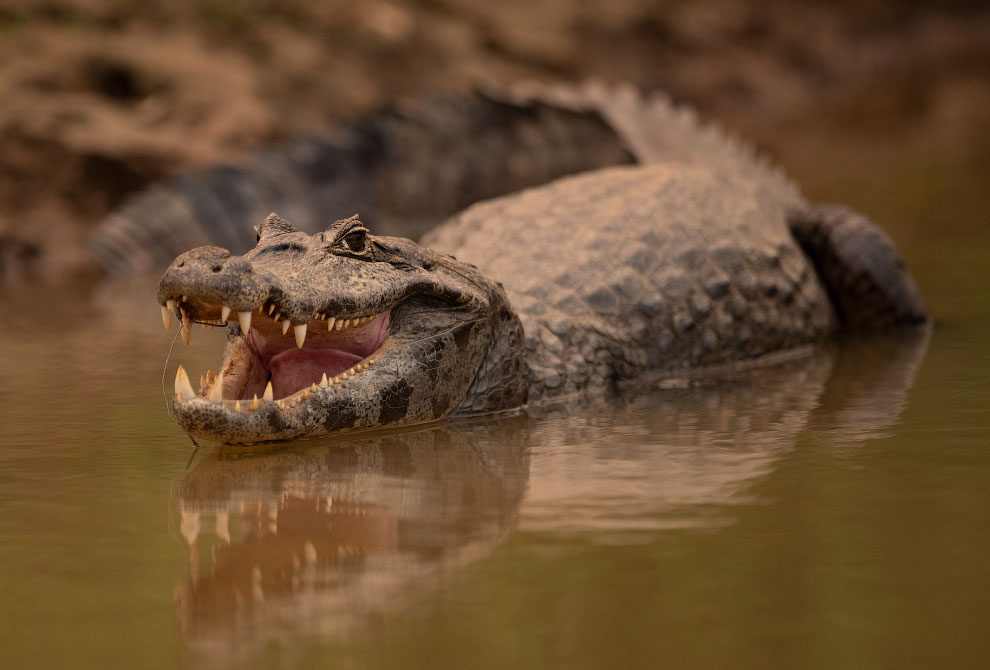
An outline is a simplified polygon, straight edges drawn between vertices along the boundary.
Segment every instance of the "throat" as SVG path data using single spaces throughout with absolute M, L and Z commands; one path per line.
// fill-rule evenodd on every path
M 250 400 L 256 395 L 262 397 L 269 382 L 275 399 L 287 397 L 320 382 L 325 377 L 331 379 L 359 367 L 381 347 L 387 336 L 389 317 L 384 313 L 365 326 L 342 331 L 311 328 L 302 347 L 298 347 L 291 333 L 283 334 L 280 329 L 251 327 L 247 337 L 239 336 L 232 342 L 233 349 L 222 372 L 224 380 L 223 397 L 229 400 L 239 399 Z
M 325 349 L 304 348 L 287 350 L 272 357 L 268 362 L 269 376 L 276 398 L 286 397 L 314 383 L 319 383 L 324 374 L 331 378 L 361 362 L 366 356 L 338 349 Z

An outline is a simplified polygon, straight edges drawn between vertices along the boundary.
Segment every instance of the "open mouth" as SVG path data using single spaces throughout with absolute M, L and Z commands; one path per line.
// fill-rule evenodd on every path
M 390 311 L 373 314 L 335 314 L 317 313 L 308 323 L 291 323 L 282 317 L 275 302 L 268 301 L 254 311 L 236 313 L 240 334 L 234 331 L 228 336 L 227 352 L 216 376 L 210 371 L 201 376 L 199 392 L 194 391 L 187 373 L 180 365 L 175 379 L 175 392 L 179 402 L 203 398 L 237 411 L 257 411 L 259 403 L 298 398 L 305 400 L 310 394 L 356 376 L 376 363 L 376 355 L 388 336 Z M 232 311 L 215 299 L 192 296 L 168 299 L 162 309 L 163 321 L 167 329 L 177 308 L 182 319 L 182 338 L 188 345 L 193 322 L 218 327 L 227 324 Z

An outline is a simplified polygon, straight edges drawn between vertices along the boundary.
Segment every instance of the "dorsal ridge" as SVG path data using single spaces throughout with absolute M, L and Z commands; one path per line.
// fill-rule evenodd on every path
M 511 101 L 521 104 L 528 102 L 541 102 L 580 112 L 595 111 L 605 120 L 639 162 L 646 164 L 673 162 L 734 170 L 749 175 L 782 200 L 796 205 L 803 202 L 799 188 L 787 175 L 753 144 L 715 124 L 702 122 L 694 108 L 675 104 L 668 94 L 660 91 L 644 94 L 634 85 L 626 83 L 611 85 L 593 80 L 582 85 L 548 84 L 526 82 L 509 87 L 505 94 Z

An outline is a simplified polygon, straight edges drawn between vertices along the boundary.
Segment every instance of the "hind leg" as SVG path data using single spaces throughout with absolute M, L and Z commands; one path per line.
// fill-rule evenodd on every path
M 832 300 L 843 327 L 859 331 L 888 329 L 906 326 L 920 326 L 929 323 L 929 316 L 916 284 L 908 272 L 894 243 L 882 230 L 865 217 L 848 208 L 836 205 L 814 205 L 792 213 L 789 221 L 792 233 L 814 265 Z

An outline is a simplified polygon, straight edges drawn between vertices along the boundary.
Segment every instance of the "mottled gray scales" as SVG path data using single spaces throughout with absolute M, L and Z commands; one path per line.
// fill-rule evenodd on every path
M 532 373 L 532 397 L 567 392 L 639 376 L 647 369 L 658 372 L 725 363 L 819 340 L 835 328 L 836 322 L 826 294 L 787 227 L 787 208 L 747 178 L 679 164 L 634 168 L 612 168 L 557 181 L 545 187 L 475 205 L 425 238 L 424 243 L 449 252 L 502 282 L 523 323 Z M 589 379 L 585 371 L 598 363 L 608 373 Z M 744 286 L 732 285 L 731 277 L 748 276 Z M 642 246 L 642 239 L 649 238 L 652 248 Z
M 232 323 L 222 366 L 225 384 L 207 383 L 198 396 L 177 376 L 176 419 L 189 433 L 226 441 L 252 441 L 403 424 L 509 409 L 563 395 L 680 375 L 689 370 L 741 363 L 823 340 L 844 324 L 862 330 L 928 324 L 925 307 L 892 242 L 867 219 L 846 209 L 808 205 L 792 182 L 745 144 L 731 139 L 660 97 L 644 98 L 626 89 L 535 88 L 475 106 L 424 107 L 426 114 L 389 117 L 351 138 L 372 161 L 352 174 L 346 162 L 322 164 L 315 156 L 308 167 L 320 180 L 355 186 L 348 194 L 371 206 L 370 227 L 391 227 L 389 211 L 403 211 L 408 224 L 421 213 L 546 181 L 552 176 L 635 159 L 646 165 L 602 168 L 476 204 L 427 234 L 422 247 L 405 238 L 372 236 L 356 218 L 339 220 L 309 236 L 273 214 L 260 226 L 258 246 L 241 257 L 211 245 L 178 256 L 159 283 L 158 301 L 186 320 L 216 320 L 224 306 L 242 313 L 261 309 L 247 336 Z M 359 323 L 358 335 L 307 335 L 327 323 Z M 211 183 L 229 197 L 246 184 L 233 174 L 219 172 Z M 332 368 L 328 384 L 307 386 L 299 380 L 325 364 Z M 303 333 L 294 352 L 278 319 Z M 375 198 L 394 192 L 399 210 L 391 210 Z M 414 154 L 428 155 L 425 173 L 407 161 Z M 263 402 L 242 405 L 268 381 Z M 336 203 L 345 214 L 362 206 Z M 196 237 L 199 226 L 175 228 Z M 471 164 L 480 147 L 485 160 Z M 229 219 L 216 228 L 229 234 Z

